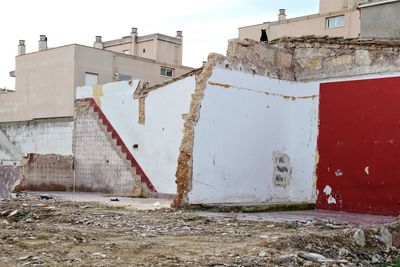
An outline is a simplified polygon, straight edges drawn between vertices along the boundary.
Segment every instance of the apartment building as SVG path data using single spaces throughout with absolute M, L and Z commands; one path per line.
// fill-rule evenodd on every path
M 266 30 L 269 40 L 271 40 L 286 36 L 296 37 L 310 35 L 338 37 L 353 38 L 359 37 L 360 31 L 360 12 L 358 8 L 360 0 L 320 0 L 319 13 L 305 16 L 287 19 L 286 9 L 280 9 L 279 12 L 277 21 L 265 22 L 255 25 L 245 26 L 239 28 L 239 39 L 251 39 L 259 41 L 260 39 L 262 29 Z
M 370 0 L 364 2 L 360 4 L 361 18 L 361 37 L 364 38 L 391 39 L 400 39 L 400 22 L 398 18 L 398 14 L 400 13 L 400 0 Z
M 183 39 L 182 32 L 178 30 L 175 37 L 159 34 L 153 34 L 139 37 L 137 28 L 132 28 L 131 34 L 120 39 L 103 42 L 101 36 L 96 36 L 93 47 L 76 44 L 72 44 L 49 49 L 46 35 L 40 35 L 38 52 L 26 53 L 26 45 L 24 40 L 19 40 L 18 53 L 16 60 L 16 70 L 10 73 L 16 80 L 16 90 L 0 94 L 0 122 L 23 121 L 29 121 L 35 119 L 69 117 L 73 117 L 73 106 L 75 95 L 75 88 L 79 86 L 102 84 L 114 81 L 134 79 L 140 79 L 148 82 L 149 86 L 162 83 L 171 79 L 189 72 L 194 69 L 182 65 L 182 53 Z

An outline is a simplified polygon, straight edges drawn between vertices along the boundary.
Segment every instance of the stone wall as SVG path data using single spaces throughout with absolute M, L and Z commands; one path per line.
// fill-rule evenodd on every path
M 273 78 L 295 81 L 300 81 L 319 80 L 370 74 L 379 73 L 395 72 L 400 70 L 400 41 L 382 41 L 334 38 L 320 38 L 312 37 L 288 38 L 283 38 L 267 43 L 262 43 L 251 40 L 242 40 L 234 39 L 229 41 L 226 60 L 219 63 L 229 69 L 234 69 Z

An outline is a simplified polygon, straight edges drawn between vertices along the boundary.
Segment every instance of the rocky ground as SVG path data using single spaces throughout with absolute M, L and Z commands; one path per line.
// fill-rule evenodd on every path
M 12 199 L 4 199 L 0 201 L 0 266 L 184 266 L 400 266 L 400 250 L 389 244 L 394 241 L 390 233 L 399 230 L 400 224 L 396 223 L 383 227 L 360 227 L 326 221 L 302 221 L 286 223 L 259 221 L 247 221 L 221 217 L 215 218 L 199 216 L 197 212 L 166 209 L 151 211 L 140 211 L 129 208 L 114 207 L 93 203 L 77 203 L 52 199 L 46 200 L 37 196 L 22 195 Z

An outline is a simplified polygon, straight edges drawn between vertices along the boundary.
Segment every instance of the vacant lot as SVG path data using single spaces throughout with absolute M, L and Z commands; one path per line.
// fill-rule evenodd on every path
M 367 266 L 374 265 L 389 266 L 400 257 L 400 251 L 384 244 L 377 227 L 363 227 L 366 243 L 364 247 L 356 244 L 353 236 L 358 227 L 319 220 L 284 223 L 237 220 L 223 216 L 213 217 L 200 217 L 196 212 L 173 210 L 140 211 L 129 208 L 121 208 L 92 203 L 77 203 L 52 199 L 44 200 L 36 196 L 22 195 L 18 197 L 0 201 L 0 266 L 182 266 L 322 266 Z M 389 262 L 389 264 L 379 264 L 379 262 Z

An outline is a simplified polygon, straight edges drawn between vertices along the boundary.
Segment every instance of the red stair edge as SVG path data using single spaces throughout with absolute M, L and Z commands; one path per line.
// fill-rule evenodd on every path
M 157 193 L 157 191 L 154 186 L 132 154 L 127 147 L 121 138 L 118 133 L 109 121 L 101 109 L 93 98 L 87 98 L 84 100 L 88 100 L 91 106 L 93 106 L 94 110 L 99 116 L 105 126 L 106 126 L 107 130 L 111 129 L 110 130 L 112 137 L 113 138 L 117 140 L 117 145 L 122 147 L 121 148 L 122 152 L 126 153 L 126 158 L 131 162 L 131 166 L 135 168 L 136 168 L 136 172 L 141 178 L 141 182 L 146 183 L 147 187 L 153 192 Z

